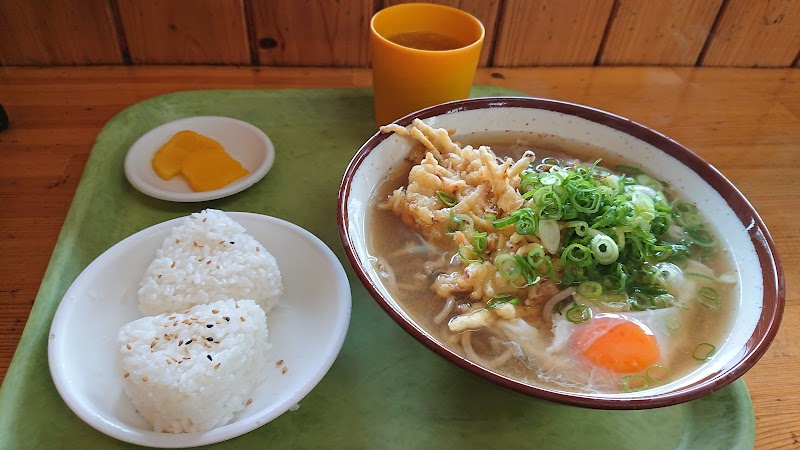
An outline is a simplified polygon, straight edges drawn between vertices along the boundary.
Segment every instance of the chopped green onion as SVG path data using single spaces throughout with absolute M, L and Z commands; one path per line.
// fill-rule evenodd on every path
M 683 201 L 669 202 L 664 191 L 666 184 L 632 166 L 621 166 L 622 175 L 615 175 L 597 164 L 577 164 L 550 158 L 535 167 L 528 167 L 520 173 L 519 193 L 525 201 L 525 206 L 491 222 L 495 229 L 515 225 L 515 231 L 522 236 L 534 232 L 544 247 L 523 255 L 513 255 L 516 264 L 508 257 L 500 260 L 506 267 L 497 269 L 505 277 L 510 274 L 513 287 L 529 286 L 545 276 L 564 286 L 579 286 L 587 281 L 599 284 L 586 284 L 582 290 L 605 308 L 619 310 L 642 310 L 674 307 L 689 308 L 685 303 L 676 299 L 669 291 L 676 287 L 671 272 L 658 271 L 658 264 L 667 263 L 679 265 L 691 257 L 703 259 L 712 255 L 717 241 L 694 205 Z M 711 306 L 719 303 L 713 291 L 706 289 L 695 296 Z M 684 229 L 682 239 L 667 233 L 672 227 Z M 616 293 L 620 298 L 615 301 L 603 301 L 608 293 Z M 471 248 L 481 248 L 473 242 Z M 697 286 L 711 284 L 704 282 Z
M 453 195 L 443 191 L 436 191 L 436 195 L 443 204 L 448 207 L 452 207 L 457 203 L 457 198 Z
M 522 270 L 519 264 L 513 254 L 504 253 L 497 256 L 495 260 L 495 265 L 499 273 L 505 278 L 512 281 L 518 279 L 522 274 Z
M 466 261 L 470 263 L 479 263 L 483 262 L 483 258 L 478 254 L 471 247 L 465 246 L 459 246 L 459 250 L 458 252 L 461 258 Z
M 598 228 L 602 228 L 610 226 L 614 224 L 617 220 L 617 215 L 619 212 L 620 208 L 615 206 L 611 205 L 598 217 L 594 220 L 593 227 Z
M 627 302 L 599 302 L 603 305 L 608 308 L 612 310 L 619 311 L 625 311 L 629 308 Z
M 712 287 L 704 286 L 699 289 L 696 298 L 698 302 L 707 307 L 711 309 L 718 309 L 720 305 L 719 306 L 720 295 L 718 291 Z
M 716 347 L 710 343 L 704 342 L 695 347 L 692 356 L 695 360 L 702 361 L 708 361 L 713 357 L 716 352 Z
M 492 309 L 507 303 L 509 304 L 516 305 L 520 304 L 520 298 L 516 296 L 512 296 L 511 294 L 500 294 L 490 299 L 487 303 L 487 307 Z
M 506 216 L 506 217 L 499 219 L 497 219 L 493 220 L 493 225 L 495 229 L 500 229 L 514 224 L 518 219 L 517 217 L 513 216 Z
M 559 166 L 552 166 L 548 171 L 540 174 L 539 179 L 540 183 L 546 186 L 560 186 L 567 179 L 569 175 L 568 171 L 564 168 Z
M 660 263 L 654 266 L 655 271 L 655 275 L 659 283 L 663 285 L 668 285 L 672 282 L 680 278 L 680 277 L 683 272 L 676 265 L 669 263 Z
M 650 248 L 650 253 L 656 260 L 661 261 L 665 261 L 672 257 L 675 252 L 673 245 L 667 244 L 665 243 L 663 244 L 652 245 Z
M 703 279 L 714 283 L 718 283 L 718 281 L 716 278 L 706 275 L 698 273 L 692 272 L 685 272 L 685 275 Z
M 650 309 L 654 309 L 650 297 L 639 292 L 634 292 L 627 300 L 629 306 L 632 311 L 644 311 Z
M 673 305 L 675 302 L 675 298 L 670 294 L 663 294 L 652 297 L 652 305 L 657 308 L 661 309 L 662 308 L 666 308 Z
M 658 192 L 663 191 L 664 187 L 663 183 L 656 179 L 648 175 L 641 173 L 634 177 L 637 183 L 641 184 L 640 185 L 648 187 Z
M 606 275 L 603 281 L 609 283 L 607 286 L 618 292 L 626 291 L 630 283 L 631 276 L 625 266 L 619 262 L 615 264 L 615 270 Z
M 549 256 L 545 255 L 543 247 L 537 247 L 527 254 L 526 259 L 528 263 L 539 277 L 548 277 L 553 274 L 554 270 L 553 264 L 551 259 Z
M 455 217 L 462 221 L 460 222 L 467 225 L 466 228 L 462 228 L 462 231 L 469 231 L 474 229 L 474 221 L 471 216 L 470 216 L 466 214 L 456 214 Z
M 538 223 L 536 215 L 531 213 L 527 214 L 521 214 L 516 223 L 516 233 L 520 235 L 524 235 L 531 234 L 536 230 Z
M 672 204 L 672 216 L 678 224 L 684 227 L 698 226 L 702 225 L 702 221 L 695 205 L 682 200 L 678 200 Z
M 709 247 L 714 245 L 716 241 L 715 237 L 705 229 L 702 225 L 683 228 L 689 238 L 693 243 L 702 247 Z
M 680 214 L 696 214 L 697 210 L 696 206 L 688 202 L 681 200 L 677 200 L 679 201 L 674 202 L 672 206 L 674 211 Z
M 600 297 L 603 292 L 603 288 L 601 284 L 597 282 L 591 281 L 583 281 L 577 288 L 577 293 L 583 297 L 589 299 L 596 299 Z
M 570 194 L 569 196 L 572 205 L 578 212 L 590 214 L 595 213 L 599 210 L 601 202 L 601 198 L 593 183 L 587 180 L 579 180 L 569 185 Z
M 531 208 L 527 207 L 524 207 L 515 211 L 503 218 L 494 220 L 493 225 L 496 230 L 516 223 L 516 233 L 522 235 L 534 233 L 538 225 L 538 220 Z
M 590 309 L 584 305 L 576 304 L 566 311 L 566 319 L 573 323 L 581 323 L 585 322 L 591 318 L 592 314 Z
M 554 157 L 546 157 L 542 159 L 542 165 L 547 166 L 546 168 L 541 170 L 549 170 L 553 166 L 559 166 L 562 164 L 560 160 Z
M 698 294 L 711 301 L 719 301 L 720 296 L 717 290 L 711 287 L 705 286 L 699 289 Z
M 539 217 L 542 219 L 558 220 L 562 218 L 564 214 L 564 208 L 562 199 L 551 186 L 544 186 L 535 192 L 533 196 L 538 204 L 537 212 Z
M 474 250 L 478 253 L 482 253 L 486 251 L 488 245 L 487 232 L 477 232 L 473 234 L 473 239 L 472 243 Z
M 525 284 L 521 286 L 516 286 L 514 287 L 522 288 L 533 285 L 537 283 L 541 280 L 541 277 L 536 275 L 535 270 L 531 266 L 526 259 L 519 255 L 513 255 L 518 264 L 521 270 L 522 276 L 525 280 Z
M 520 173 L 520 180 L 519 191 L 523 196 L 528 193 L 535 189 L 538 185 L 538 178 L 532 171 L 527 170 Z
M 653 365 L 646 370 L 645 375 L 648 380 L 653 382 L 657 384 L 664 384 L 670 381 L 671 377 L 671 374 L 668 368 L 660 365 Z
M 686 303 L 673 298 L 672 303 L 673 306 L 676 306 L 680 308 L 685 310 L 689 310 L 691 308 Z
M 675 317 L 669 317 L 666 322 L 666 326 L 669 330 L 674 331 L 675 331 L 681 328 L 681 324 L 679 320 Z
M 598 234 L 593 237 L 590 245 L 591 251 L 598 263 L 605 265 L 608 265 L 616 262 L 619 256 L 619 249 L 616 242 L 609 236 L 602 234 Z
M 585 267 L 591 265 L 592 259 L 592 252 L 584 245 L 578 243 L 574 243 L 565 248 L 565 249 L 562 253 L 562 258 L 580 267 Z
M 629 392 L 640 391 L 649 388 L 649 379 L 642 375 L 626 375 L 621 378 L 621 387 L 623 391 Z
M 461 229 L 463 222 L 459 217 L 457 217 L 455 213 L 451 210 L 450 213 L 450 219 L 451 219 L 448 226 L 448 231 L 453 232 L 458 231 Z
M 504 218 L 496 219 L 492 222 L 495 229 L 500 229 L 505 227 L 516 223 L 519 219 L 521 215 L 526 214 L 532 209 L 525 207 L 513 212 Z
M 568 223 L 567 221 L 566 226 L 570 228 L 574 228 L 576 234 L 581 237 L 585 236 L 588 232 L 589 228 L 588 224 L 584 221 L 573 221 Z
M 452 232 L 457 231 L 470 231 L 474 229 L 474 221 L 470 215 L 464 214 L 455 214 L 452 210 L 450 211 L 451 221 L 450 225 L 448 229 Z
M 610 170 L 605 168 L 598 165 L 603 159 L 596 160 L 591 169 L 592 175 L 597 178 L 601 179 L 613 175 L 613 174 Z
M 616 236 L 616 242 L 618 246 L 618 248 L 624 248 L 625 246 L 625 233 L 623 229 L 619 227 L 615 227 L 614 229 Z
M 495 214 L 487 213 L 488 214 L 484 214 L 483 219 L 489 221 L 493 221 L 497 218 Z
M 610 292 L 604 292 L 597 300 L 600 304 L 610 309 L 614 310 L 623 311 L 629 309 L 629 306 L 627 302 L 627 296 L 621 294 Z

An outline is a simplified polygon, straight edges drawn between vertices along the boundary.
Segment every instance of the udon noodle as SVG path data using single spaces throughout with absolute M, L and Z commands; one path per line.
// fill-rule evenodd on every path
M 622 165 L 610 166 L 578 146 L 571 156 L 569 141 L 537 143 L 551 154 L 539 160 L 528 141 L 518 139 L 502 158 L 490 147 L 455 143 L 450 133 L 416 120 L 408 129 L 394 125 L 382 128 L 418 142 L 409 156 L 409 165 L 383 186 L 370 219 L 373 261 L 386 286 L 414 318 L 451 349 L 482 366 L 533 384 L 546 384 L 559 389 L 594 392 L 614 392 L 645 389 L 665 384 L 690 372 L 709 359 L 721 342 L 735 302 L 730 298 L 736 279 L 712 232 L 694 205 L 676 198 L 666 184 L 636 168 Z M 469 138 L 480 141 L 480 134 Z

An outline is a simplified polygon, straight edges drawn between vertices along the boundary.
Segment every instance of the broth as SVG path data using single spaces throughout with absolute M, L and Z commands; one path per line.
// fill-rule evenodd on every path
M 706 342 L 718 347 L 723 343 L 736 303 L 732 297 L 736 290 L 734 284 L 718 282 L 719 277 L 732 278 L 730 256 L 723 248 L 699 262 L 686 262 L 681 270 L 681 285 L 689 284 L 707 295 L 700 297 L 708 306 L 688 301 L 680 305 L 641 311 L 609 310 L 610 300 L 597 309 L 598 301 L 575 295 L 564 302 L 557 302 L 549 324 L 542 298 L 529 305 L 530 298 L 524 298 L 514 307 L 516 316 L 512 321 L 492 316 L 491 326 L 473 326 L 453 331 L 453 321 L 468 320 L 491 309 L 490 302 L 475 296 L 476 290 L 457 290 L 442 296 L 443 279 L 477 264 L 464 262 L 463 249 L 450 240 L 426 238 L 420 230 L 399 220 L 397 212 L 379 207 L 397 189 L 407 185 L 413 164 L 409 163 L 392 173 L 377 191 L 368 218 L 370 253 L 376 257 L 385 286 L 415 321 L 450 349 L 494 371 L 527 383 L 568 391 L 615 392 L 653 387 L 685 376 L 701 366 Z M 463 145 L 488 145 L 499 156 L 518 160 L 529 149 L 535 149 L 537 165 L 546 158 L 591 163 L 601 157 L 603 168 L 625 163 L 621 157 L 598 147 L 546 134 L 501 132 L 485 133 L 453 136 L 453 141 Z M 598 327 L 604 323 L 616 324 L 629 322 L 647 331 L 645 341 L 626 340 L 621 349 L 612 345 L 614 354 L 631 353 L 634 360 L 655 344 L 660 353 L 657 363 L 642 361 L 649 366 L 627 369 L 603 359 L 609 351 L 602 348 L 603 341 L 599 339 L 581 351 L 580 336 L 591 326 Z M 543 280 L 527 288 L 529 293 L 539 286 L 539 297 L 551 299 L 554 292 L 565 292 L 566 286 Z M 585 322 L 564 320 L 573 309 L 585 302 L 594 316 Z M 608 289 L 601 298 L 615 298 Z M 498 301 L 496 308 L 509 308 Z M 712 277 L 717 281 L 711 284 L 706 277 Z M 671 197 L 668 187 L 664 193 Z M 453 308 L 448 312 L 448 301 Z
M 402 46 L 415 49 L 429 51 L 445 51 L 458 49 L 469 45 L 469 43 L 465 43 L 460 40 L 444 34 L 434 32 L 422 31 L 409 31 L 392 35 L 386 38 L 390 41 Z

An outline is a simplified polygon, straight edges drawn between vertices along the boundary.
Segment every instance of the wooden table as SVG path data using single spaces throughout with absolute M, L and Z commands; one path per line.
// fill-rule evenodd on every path
M 786 272 L 787 302 L 781 330 L 768 352 L 744 377 L 753 399 L 757 425 L 756 449 L 800 448 L 800 348 L 800 281 L 800 109 L 800 69 L 622 68 L 571 68 L 483 69 L 474 82 L 516 89 L 530 95 L 582 103 L 625 116 L 656 129 L 682 143 L 714 165 L 744 193 L 762 216 L 776 243 Z M 0 100 L 11 120 L 11 128 L 0 134 L 0 245 L 4 261 L 0 274 L 0 382 L 5 376 L 97 132 L 111 117 L 129 105 L 159 94 L 188 89 L 253 88 L 369 87 L 372 78 L 366 69 L 335 69 L 199 67 L 0 68 Z

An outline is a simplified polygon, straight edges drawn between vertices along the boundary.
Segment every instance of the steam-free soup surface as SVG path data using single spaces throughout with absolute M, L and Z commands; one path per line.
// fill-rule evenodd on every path
M 407 165 L 397 168 L 377 192 L 369 219 L 370 247 L 386 287 L 417 323 L 455 352 L 487 368 L 528 383 L 566 391 L 615 392 L 646 389 L 669 383 L 700 368 L 723 342 L 735 304 L 736 280 L 727 251 L 719 248 L 713 233 L 694 206 L 675 197 L 668 186 L 632 167 L 612 151 L 550 135 L 502 132 L 454 136 L 459 151 L 446 153 L 448 139 L 419 123 L 415 124 L 440 150 L 427 155 L 421 146 L 412 151 Z M 565 212 L 559 220 L 546 195 L 533 193 L 522 179 L 534 177 L 533 189 L 540 189 L 569 171 L 589 169 L 596 190 L 607 191 L 609 181 L 634 204 L 627 227 L 620 220 L 611 225 L 593 227 L 574 223 L 600 214 Z M 641 228 L 658 231 L 656 256 L 646 255 L 636 271 L 628 268 L 637 240 L 647 235 Z M 616 242 L 617 258 L 609 263 L 612 249 L 600 244 L 597 256 L 590 251 L 595 236 Z M 648 224 L 635 218 L 654 203 L 662 223 Z M 514 215 L 529 219 L 532 212 L 536 229 L 508 223 Z M 629 272 L 625 287 L 613 270 L 617 264 Z M 482 145 L 491 147 L 491 155 L 475 149 Z M 506 185 L 497 181 L 507 176 Z

